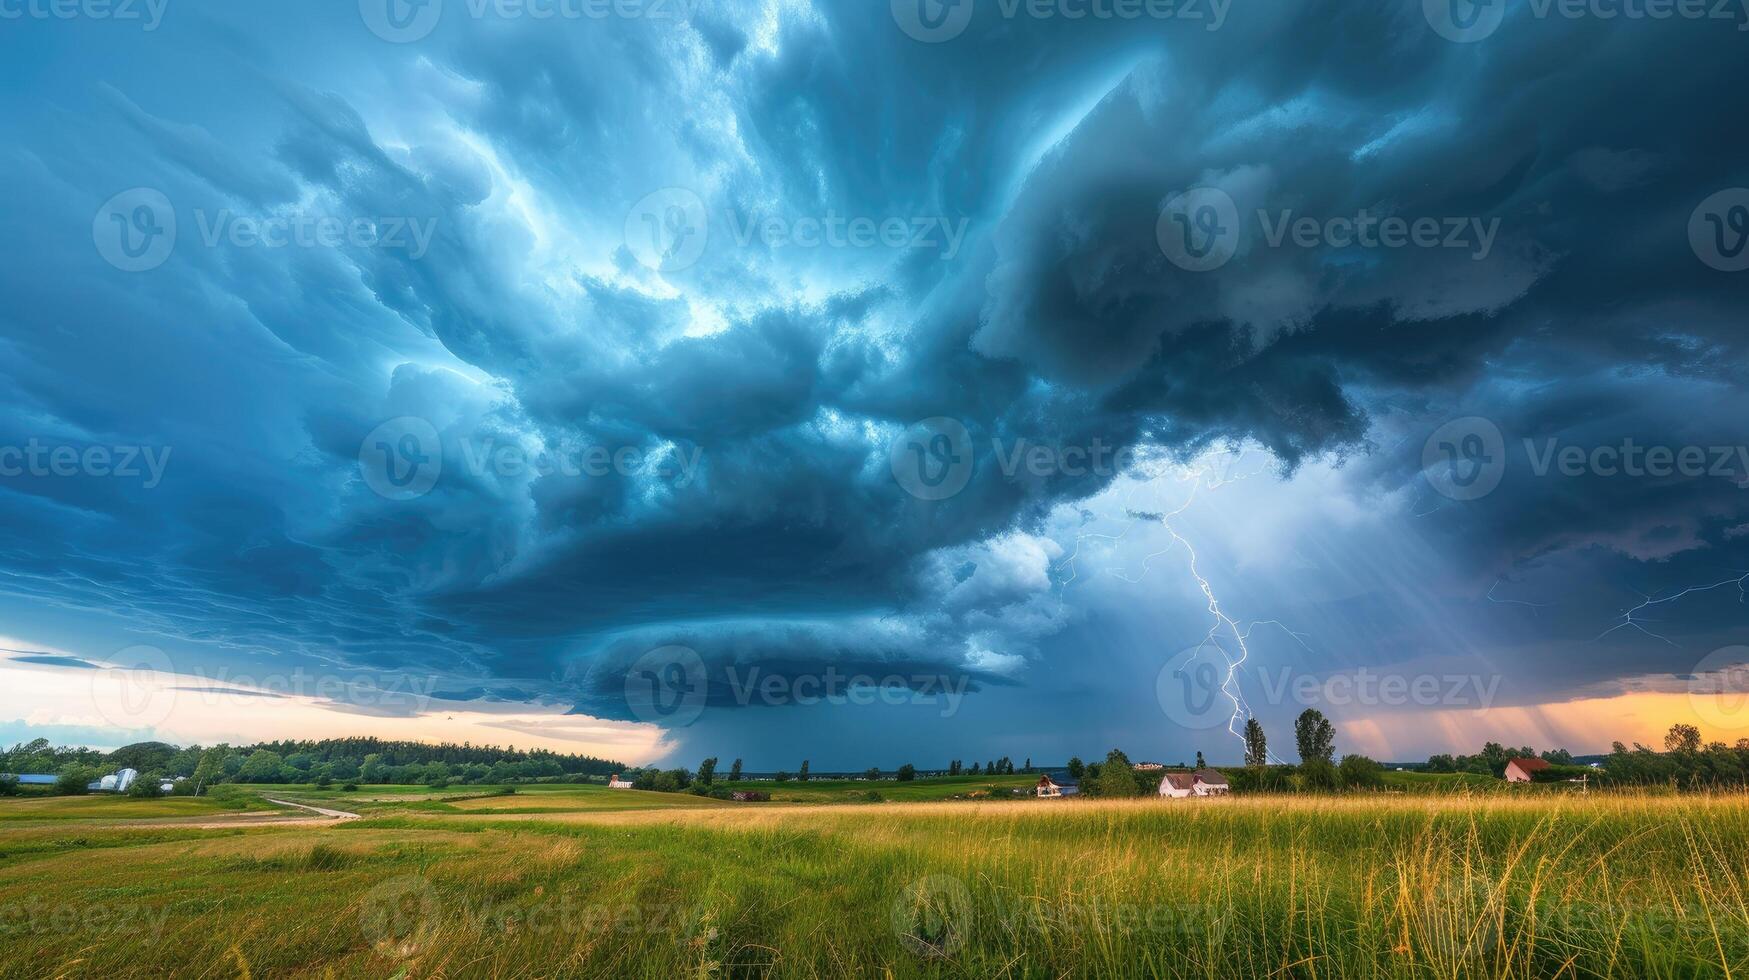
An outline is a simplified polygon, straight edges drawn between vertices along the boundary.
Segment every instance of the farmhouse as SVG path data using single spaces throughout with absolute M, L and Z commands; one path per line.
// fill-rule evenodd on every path
M 1172 798 L 1186 798 L 1196 793 L 1195 782 L 1195 774 L 1187 772 L 1166 772 L 1163 777 L 1159 787 L 1159 795 Z
M 90 782 L 87 786 L 87 791 L 98 792 L 114 792 L 119 793 L 126 792 L 138 776 L 137 770 L 130 768 L 123 768 L 117 772 L 103 776 L 101 779 Z
M 609 789 L 629 789 L 633 788 L 633 783 L 622 778 L 621 774 L 613 774 L 607 784 Z
M 1532 782 L 1534 774 L 1547 769 L 1550 764 L 1545 760 L 1537 758 L 1512 758 L 1507 764 L 1505 771 L 1505 777 L 1508 782 L 1517 783 L 1527 783 Z
M 1078 782 L 1072 777 L 1065 773 L 1043 774 L 1035 788 L 1035 795 L 1040 798 L 1055 798 L 1077 794 L 1079 790 Z
M 1224 795 L 1230 792 L 1230 785 L 1224 775 L 1217 771 L 1206 769 L 1202 769 L 1193 773 L 1194 780 L 1193 787 L 1195 794 L 1199 796 L 1205 796 Z

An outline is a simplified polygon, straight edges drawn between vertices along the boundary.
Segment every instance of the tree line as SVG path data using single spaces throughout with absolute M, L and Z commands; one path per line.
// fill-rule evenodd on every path
M 107 753 L 83 747 L 52 746 L 45 738 L 18 744 L 0 754 L 0 772 L 11 774 L 38 773 L 57 775 L 57 792 L 83 793 L 88 783 L 126 767 L 138 770 L 142 795 L 153 791 L 163 780 L 180 778 L 175 792 L 194 793 L 221 783 L 412 784 L 440 787 L 452 784 L 500 784 L 539 781 L 589 781 L 624 769 L 615 761 L 543 750 L 447 743 L 433 744 L 365 738 L 271 741 L 242 746 L 180 747 L 161 742 L 138 742 Z M 17 792 L 16 782 L 0 779 L 0 793 Z

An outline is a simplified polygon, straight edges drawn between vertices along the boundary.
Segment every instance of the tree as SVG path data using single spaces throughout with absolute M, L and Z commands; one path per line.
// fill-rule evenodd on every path
M 1023 772 L 1026 774 L 1032 774 L 1033 769 L 1030 757 L 1027 757 L 1024 764 Z
M 736 758 L 732 765 L 729 778 L 731 782 L 738 781 L 742 778 L 743 766 L 743 759 Z
M 801 765 L 798 776 L 799 780 L 806 783 L 809 779 L 810 764 L 809 760 L 804 760 Z
M 130 784 L 125 794 L 129 797 L 151 799 L 163 796 L 160 776 L 152 774 L 136 777 Z
M 1245 745 L 1246 765 L 1261 766 L 1267 764 L 1268 757 L 1266 736 L 1261 725 L 1254 716 L 1247 720 L 1244 730 L 1243 740 Z
M 975 761 L 970 771 L 970 775 L 978 775 L 981 773 L 980 764 Z
M 701 761 L 697 774 L 697 781 L 702 784 L 708 786 L 712 784 L 718 760 L 715 756 Z
M 781 771 L 775 774 L 775 781 L 780 782 L 787 782 L 792 778 L 790 773 L 786 771 Z
M 1306 708 L 1295 721 L 1294 730 L 1297 749 L 1303 763 L 1316 759 L 1331 763 L 1334 753 L 1334 725 L 1316 708 Z
M 1336 766 L 1324 758 L 1314 755 L 1302 763 L 1298 768 L 1302 788 L 1309 791 L 1331 791 L 1340 787 L 1341 781 Z
M 876 767 L 871 767 L 863 774 L 866 781 L 878 781 L 881 777 L 881 771 Z
M 908 763 L 899 767 L 896 773 L 896 779 L 902 782 L 906 782 L 914 780 L 916 772 L 914 765 Z
M 1199 749 L 1196 753 L 1195 769 L 1200 770 L 1205 769 L 1206 765 L 1203 753 Z
M 88 784 L 93 780 L 98 778 L 96 770 L 88 767 L 76 766 L 62 771 L 58 776 L 56 784 L 56 793 L 62 795 L 82 795 L 88 792 Z
M 1546 751 L 1541 754 L 1542 759 L 1549 762 L 1554 765 L 1573 765 L 1573 759 L 1570 753 L 1564 749 L 1555 749 Z
M 1666 750 L 1672 752 L 1694 752 L 1699 750 L 1701 743 L 1701 733 L 1697 727 L 1686 723 L 1678 723 L 1671 726 L 1664 740 Z
M 949 775 L 956 776 L 961 775 L 963 767 L 961 760 L 954 759 L 950 762 Z
M 1368 789 L 1377 788 L 1383 785 L 1383 769 L 1377 762 L 1363 755 L 1351 754 L 1343 756 L 1338 768 L 1342 782 L 1346 787 Z
M 1113 749 L 1108 754 L 1101 766 L 1094 795 L 1119 798 L 1139 795 L 1141 788 L 1138 782 L 1133 766 L 1125 753 L 1117 749 Z
M 0 797 L 10 797 L 19 795 L 19 783 L 15 776 L 7 775 L 5 776 L 0 776 Z
M 1080 780 L 1085 773 L 1085 766 L 1082 760 L 1078 757 L 1072 757 L 1067 764 L 1067 772 L 1073 779 Z

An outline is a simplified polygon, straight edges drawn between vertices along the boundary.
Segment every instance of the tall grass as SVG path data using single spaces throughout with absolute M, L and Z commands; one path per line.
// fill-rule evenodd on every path
M 70 850 L 25 850 L 0 860 L 0 909 L 34 902 L 68 911 L 133 906 L 140 927 L 123 936 L 67 912 L 58 926 L 18 928 L 16 915 L 0 919 L 1 975 L 391 976 L 835 976 L 1682 977 L 1749 975 L 1749 801 L 1741 796 L 1489 796 L 1481 797 L 1258 798 L 713 808 L 510 816 L 414 813 L 326 828 L 288 828 Z M 133 830 L 83 830 L 85 836 L 127 838 Z

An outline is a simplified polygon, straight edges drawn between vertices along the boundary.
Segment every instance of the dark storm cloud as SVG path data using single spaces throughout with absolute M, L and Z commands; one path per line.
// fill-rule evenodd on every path
M 260 30 L 219 9 L 193 10 L 123 58 L 20 59 L 37 82 L 5 94 L 10 189 L 0 261 L 4 313 L 0 442 L 173 446 L 164 484 L 0 474 L 0 588 L 36 601 L 112 611 L 154 634 L 202 640 L 227 653 L 432 674 L 459 698 L 567 699 L 586 713 L 623 718 L 625 665 L 653 646 L 685 644 L 714 668 L 755 664 L 788 678 L 825 668 L 936 673 L 987 686 L 1025 676 L 1048 684 L 1057 557 L 1015 538 L 1110 485 L 1117 470 L 1006 472 L 1002 448 L 1106 446 L 1176 458 L 1243 441 L 1267 448 L 1287 473 L 1313 459 L 1348 459 L 1356 497 L 1405 492 L 1458 580 L 1482 580 L 1585 553 L 1612 577 L 1655 563 L 1672 579 L 1749 562 L 1742 491 L 1729 481 L 1535 476 L 1519 465 L 1482 501 L 1442 502 L 1419 476 L 1426 434 L 1457 415 L 1492 417 L 1520 458 L 1523 439 L 1682 445 L 1741 444 L 1744 280 L 1697 262 L 1686 225 L 1703 197 L 1747 182 L 1742 35 L 1721 24 L 1511 18 L 1485 43 L 1451 44 L 1430 31 L 1415 3 L 1233 7 L 1224 25 L 1039 21 L 982 5 L 965 35 L 938 45 L 906 38 L 883 3 L 762 4 L 684 24 L 447 24 L 421 45 L 379 45 L 349 12 L 310 16 L 286 40 L 329 66 L 318 79 L 279 62 L 242 74 L 184 50 Z M 796 248 L 736 239 L 727 215 L 792 218 L 831 214 L 966 222 L 960 252 Z M 257 248 L 201 239 L 218 215 L 264 221 L 290 212 L 428 223 L 426 247 Z M 158 187 L 176 204 L 181 241 L 161 269 L 126 276 L 92 253 L 90 214 L 114 192 Z M 907 425 L 937 416 L 963 423 L 978 457 L 964 491 L 939 503 L 914 499 L 894 481 L 886 452 Z M 713 222 L 697 264 L 664 273 L 642 267 L 626 241 L 627 212 L 664 186 L 696 190 Z M 440 438 L 443 476 L 417 500 L 384 500 L 359 477 L 360 442 L 386 419 L 427 419 Z M 1198 186 L 1226 193 L 1242 226 L 1233 259 L 1209 273 L 1180 269 L 1161 246 L 1163 208 Z M 1294 218 L 1350 219 L 1362 214 L 1455 223 L 1461 247 L 1387 248 L 1269 239 Z M 588 476 L 493 466 L 493 452 L 562 460 L 598 449 L 635 451 L 638 464 Z M 1626 673 L 1662 664 L 1624 649 L 1608 669 Z

